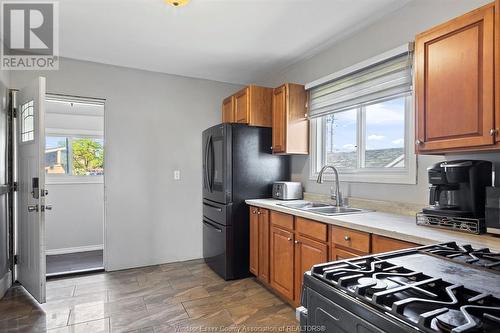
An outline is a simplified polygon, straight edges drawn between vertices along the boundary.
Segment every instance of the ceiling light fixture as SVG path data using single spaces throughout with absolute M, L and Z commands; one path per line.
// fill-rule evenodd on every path
M 164 0 L 165 2 L 175 7 L 179 7 L 184 6 L 190 2 L 190 0 Z

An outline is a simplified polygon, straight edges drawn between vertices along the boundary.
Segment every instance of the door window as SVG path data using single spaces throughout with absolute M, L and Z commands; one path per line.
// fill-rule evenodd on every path
M 21 106 L 21 142 L 26 142 L 34 140 L 34 115 L 33 111 L 34 107 L 34 101 L 32 100 L 25 103 Z

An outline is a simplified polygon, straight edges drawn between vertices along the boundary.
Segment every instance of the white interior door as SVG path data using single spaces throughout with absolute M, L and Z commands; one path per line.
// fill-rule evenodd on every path
M 45 162 L 44 158 L 45 142 L 44 111 L 46 84 L 44 77 L 39 77 L 27 87 L 19 91 L 16 98 L 17 102 L 18 162 L 18 231 L 17 235 L 18 241 L 18 250 L 17 279 L 30 294 L 41 303 L 45 302 L 46 265 L 45 256 L 45 172 L 44 168 Z

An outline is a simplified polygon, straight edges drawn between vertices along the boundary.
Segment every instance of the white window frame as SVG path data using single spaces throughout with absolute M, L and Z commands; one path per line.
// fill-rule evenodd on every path
M 413 93 L 408 93 L 405 98 L 405 167 L 400 170 L 396 168 L 368 168 L 346 169 L 338 168 L 340 181 L 353 182 L 376 183 L 401 184 L 416 184 L 417 180 L 417 159 L 413 142 L 413 134 L 415 130 L 415 116 L 413 98 Z M 321 167 L 326 164 L 325 132 L 324 128 L 326 123 L 324 116 L 310 121 L 310 168 L 309 176 L 310 180 L 316 180 Z M 364 146 L 359 150 L 364 150 L 366 129 L 366 123 L 360 120 L 359 112 L 366 106 L 361 106 L 358 111 L 357 124 L 357 144 Z M 333 172 L 325 172 L 323 179 L 329 181 L 334 181 Z M 361 160 L 364 156 L 358 153 L 358 167 L 363 164 Z M 373 102 L 378 102 L 395 98 L 397 96 L 389 96 L 387 98 Z M 321 128 L 318 127 L 321 122 Z M 318 146 L 321 142 L 321 147 Z
M 82 184 L 80 183 L 88 184 L 104 184 L 104 175 L 98 175 L 86 176 L 63 174 L 54 174 L 46 173 L 46 184 Z M 78 131 L 63 129 L 59 130 L 55 129 L 51 129 L 45 132 L 45 136 L 56 137 L 81 138 L 91 138 L 100 139 L 104 141 L 104 137 L 102 132 L 96 131 L 84 131 L 87 133 L 82 134 L 80 130 Z M 68 161 L 68 168 L 71 168 L 71 161 Z M 69 148 L 71 155 L 71 147 L 67 147 Z

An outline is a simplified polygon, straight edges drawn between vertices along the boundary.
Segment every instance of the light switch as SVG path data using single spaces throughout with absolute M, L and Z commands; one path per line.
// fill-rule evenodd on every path
M 180 180 L 180 170 L 174 170 L 174 180 Z

